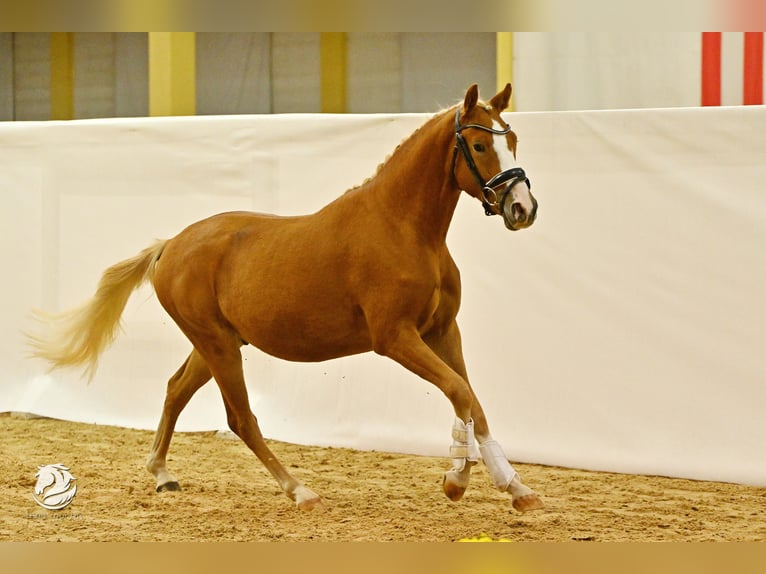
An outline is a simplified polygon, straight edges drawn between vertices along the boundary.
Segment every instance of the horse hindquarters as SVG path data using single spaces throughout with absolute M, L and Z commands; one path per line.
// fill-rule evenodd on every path
M 241 347 L 242 337 L 223 316 L 220 309 L 216 289 L 220 263 L 236 230 L 224 229 L 235 218 L 216 217 L 189 228 L 169 243 L 155 277 L 155 288 L 160 302 L 195 348 L 187 362 L 170 381 L 164 410 L 148 465 L 150 470 L 157 478 L 159 488 L 163 483 L 177 489 L 177 481 L 165 470 L 165 456 L 175 420 L 193 393 L 212 376 L 216 381 L 223 398 L 229 426 L 247 445 L 276 479 L 286 494 L 302 509 L 311 509 L 321 501 L 320 497 L 304 486 L 287 471 L 267 446 L 260 431 L 256 418 L 251 411 L 242 366 Z M 223 225 L 220 233 L 204 236 L 219 223 Z

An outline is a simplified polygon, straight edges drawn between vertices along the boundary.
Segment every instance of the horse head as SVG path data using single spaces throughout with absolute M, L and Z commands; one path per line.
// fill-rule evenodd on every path
M 529 227 L 535 222 L 537 211 L 537 202 L 531 193 L 529 180 L 524 171 L 516 162 L 516 154 L 518 139 L 515 133 L 500 115 L 508 107 L 512 89 L 509 83 L 486 104 L 478 99 L 478 86 L 474 84 L 467 89 L 463 103 L 457 107 L 455 117 L 455 131 L 456 143 L 452 163 L 452 171 L 459 187 L 482 202 L 486 215 L 502 215 L 507 228 L 514 231 Z M 463 161 L 456 161 L 460 155 Z

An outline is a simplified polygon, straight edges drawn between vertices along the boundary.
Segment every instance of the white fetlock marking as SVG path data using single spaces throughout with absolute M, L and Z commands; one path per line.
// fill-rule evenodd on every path
M 295 489 L 293 493 L 295 502 L 299 505 L 304 502 L 319 499 L 318 495 L 308 488 L 302 485 L 298 485 Z
M 518 474 L 515 475 L 511 482 L 508 486 L 507 491 L 511 494 L 513 499 L 524 497 L 534 493 L 534 491 L 522 483 L 520 478 Z
M 173 475 L 169 473 L 164 463 L 160 464 L 154 460 L 153 456 L 150 455 L 147 461 L 146 469 L 155 477 L 158 487 L 171 482 L 178 482 Z
M 453 442 L 450 448 L 450 455 L 453 459 L 453 469 L 459 472 L 463 471 L 467 461 L 474 463 L 480 459 L 480 453 L 476 443 L 474 432 L 474 424 L 472 419 L 466 423 L 456 416 L 452 429 L 452 434 Z
M 489 471 L 495 485 L 500 491 L 505 491 L 514 486 L 517 481 L 520 485 L 520 480 L 518 474 L 509 462 L 500 444 L 491 439 L 482 443 L 479 447 L 483 459 Z

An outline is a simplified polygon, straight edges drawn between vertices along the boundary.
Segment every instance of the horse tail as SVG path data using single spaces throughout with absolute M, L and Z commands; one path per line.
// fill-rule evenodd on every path
M 47 335 L 37 335 L 26 333 L 33 357 L 41 358 L 50 363 L 52 369 L 71 367 L 83 367 L 83 374 L 91 381 L 96 372 L 100 355 L 116 338 L 120 325 L 120 319 L 131 293 L 145 282 L 153 280 L 156 264 L 167 242 L 167 240 L 157 242 L 134 257 L 116 264 L 104 271 L 94 296 L 81 306 L 68 311 L 52 314 L 36 310 L 32 312 L 36 319 L 47 327 Z

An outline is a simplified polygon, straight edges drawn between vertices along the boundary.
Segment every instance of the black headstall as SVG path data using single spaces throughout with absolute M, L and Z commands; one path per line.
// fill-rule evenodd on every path
M 489 181 L 484 181 L 474 161 L 467 143 L 460 131 L 471 128 L 478 129 L 499 135 L 505 135 L 511 132 L 510 125 L 502 131 L 478 124 L 460 124 L 460 107 L 458 107 L 455 117 L 456 146 L 454 150 L 452 162 L 453 177 L 458 149 L 462 154 L 468 167 L 482 190 L 483 198 L 482 204 L 486 215 L 489 216 L 498 214 L 491 208 L 497 207 L 499 212 L 502 213 L 505 201 L 512 188 L 519 182 L 526 182 L 531 189 L 531 184 L 522 168 L 516 167 L 502 171 L 494 176 Z M 495 188 L 506 184 L 499 197 Z

